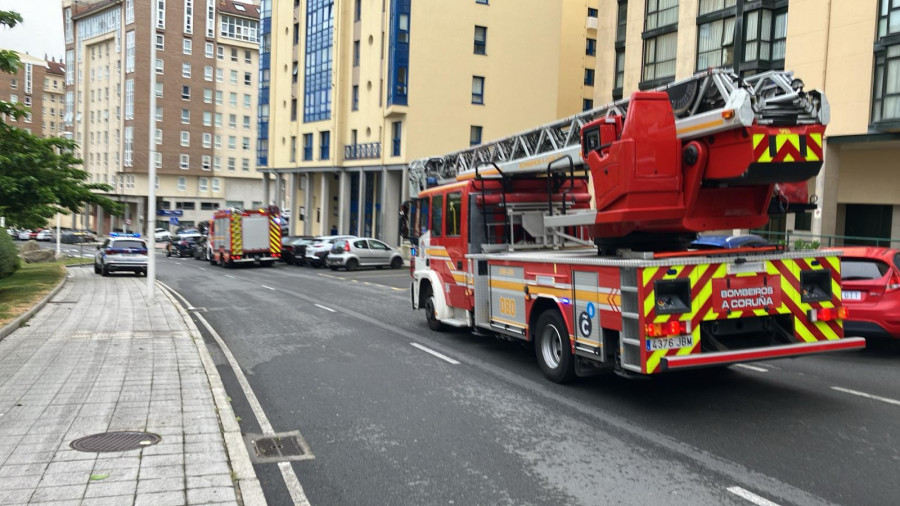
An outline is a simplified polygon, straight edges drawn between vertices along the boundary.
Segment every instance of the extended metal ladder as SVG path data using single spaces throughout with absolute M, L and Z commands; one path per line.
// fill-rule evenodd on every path
M 803 82 L 793 77 L 793 72 L 771 71 L 742 79 L 730 70 L 710 69 L 683 80 L 658 88 L 669 93 L 676 117 L 676 128 L 680 139 L 690 139 L 753 124 L 828 124 L 830 117 L 830 109 L 824 94 L 817 90 L 803 92 Z M 467 176 L 484 178 L 513 177 L 519 174 L 547 172 L 551 162 L 567 156 L 580 163 L 581 159 L 580 132 L 583 125 L 598 118 L 627 114 L 629 99 L 621 100 L 508 137 L 444 155 L 413 160 L 409 166 L 410 197 L 415 197 L 432 182 L 441 183 Z M 733 112 L 728 118 L 722 113 L 729 110 Z

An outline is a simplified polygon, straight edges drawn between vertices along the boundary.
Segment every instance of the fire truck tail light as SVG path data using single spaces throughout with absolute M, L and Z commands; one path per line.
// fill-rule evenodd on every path
M 668 336 L 689 334 L 691 331 L 690 321 L 671 321 L 663 323 L 649 323 L 645 325 L 645 333 L 647 337 L 659 337 Z
M 808 318 L 810 322 L 825 321 L 844 320 L 849 317 L 849 309 L 844 306 L 839 307 L 823 308 L 812 309 L 808 311 Z

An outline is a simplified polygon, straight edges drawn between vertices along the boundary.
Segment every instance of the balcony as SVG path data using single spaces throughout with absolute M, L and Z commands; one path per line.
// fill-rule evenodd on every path
M 596 17 L 588 17 L 586 20 L 586 29 L 589 30 L 597 30 L 598 28 L 598 18 Z
M 344 160 L 353 160 L 376 159 L 381 157 L 381 142 L 373 142 L 375 143 L 357 144 L 345 145 L 344 156 Z

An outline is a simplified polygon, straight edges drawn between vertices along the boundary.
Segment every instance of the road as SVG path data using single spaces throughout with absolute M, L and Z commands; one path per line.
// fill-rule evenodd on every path
M 608 372 L 564 387 L 543 379 L 531 352 L 521 345 L 459 332 L 434 333 L 427 328 L 423 315 L 409 310 L 408 271 L 339 272 L 280 264 L 271 268 L 224 269 L 191 259 L 168 259 L 158 253 L 158 276 L 211 324 L 233 354 L 275 432 L 300 431 L 314 457 L 290 463 L 311 504 L 751 504 L 896 504 L 900 489 L 900 356 L 882 349 L 735 366 L 723 371 L 672 375 L 646 380 L 624 380 Z M 208 334 L 208 340 L 245 433 L 262 431 L 220 349 Z M 277 464 L 255 464 L 270 504 L 290 504 L 290 494 Z

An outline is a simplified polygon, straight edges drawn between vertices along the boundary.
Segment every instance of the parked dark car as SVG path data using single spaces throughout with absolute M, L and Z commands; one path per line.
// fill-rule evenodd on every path
M 194 259 L 201 260 L 208 260 L 208 236 L 201 236 L 192 244 L 192 255 Z
M 305 256 L 306 246 L 312 243 L 314 238 L 313 236 L 293 236 L 283 243 L 282 250 L 282 260 L 288 264 L 299 265 L 305 264 Z
M 189 257 L 193 255 L 193 245 L 201 236 L 198 234 L 194 234 L 190 235 L 178 235 L 174 236 L 173 240 L 166 245 L 166 256 L 169 257 L 174 255 L 180 257 Z

